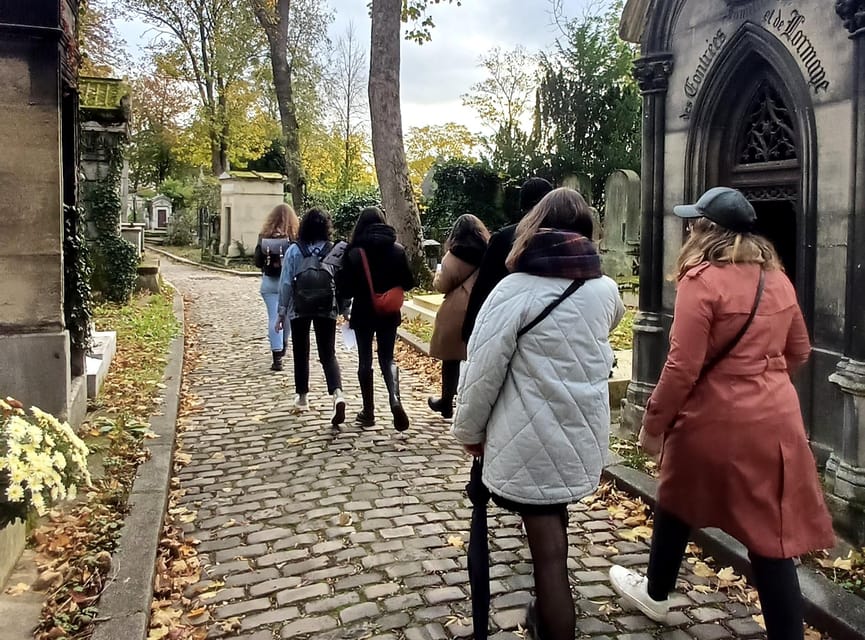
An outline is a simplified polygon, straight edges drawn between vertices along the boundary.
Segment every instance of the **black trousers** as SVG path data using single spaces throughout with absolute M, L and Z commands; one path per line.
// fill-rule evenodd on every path
M 314 328 L 319 359 L 325 375 L 329 394 L 333 394 L 335 390 L 342 388 L 340 368 L 336 358 L 335 345 L 336 319 L 311 317 L 291 319 L 291 336 L 296 394 L 305 394 L 309 392 L 309 365 L 310 343 L 310 328 Z
M 456 395 L 458 390 L 461 360 L 444 360 L 442 363 L 442 382 L 441 399 L 447 401 L 452 401 Z
M 377 351 L 379 364 L 382 371 L 389 371 L 393 362 L 397 330 L 396 326 L 374 326 L 370 327 L 359 327 L 355 328 L 358 350 L 358 374 L 373 372 L 373 337 L 377 339 Z
M 790 558 L 783 559 L 767 558 L 749 551 L 754 583 L 759 595 L 767 631 L 767 640 L 800 640 L 804 638 L 803 620 L 804 612 L 802 598 L 794 561 Z M 654 527 L 648 571 L 648 593 L 654 600 L 665 600 L 674 588 L 681 563 L 684 557 L 690 533 L 690 527 L 675 516 L 657 508 L 654 515 Z

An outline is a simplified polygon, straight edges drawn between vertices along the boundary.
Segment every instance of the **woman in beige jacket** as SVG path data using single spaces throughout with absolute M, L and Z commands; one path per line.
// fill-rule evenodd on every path
M 451 418 L 453 414 L 453 403 L 459 381 L 460 361 L 466 360 L 466 344 L 461 335 L 470 293 L 477 277 L 477 272 L 486 250 L 490 235 L 482 221 L 474 215 L 464 214 L 457 219 L 445 245 L 446 253 L 442 261 L 441 268 L 435 277 L 434 288 L 446 296 L 436 316 L 430 347 L 430 355 L 442 361 L 442 379 L 441 398 L 428 398 L 428 406 L 446 418 Z

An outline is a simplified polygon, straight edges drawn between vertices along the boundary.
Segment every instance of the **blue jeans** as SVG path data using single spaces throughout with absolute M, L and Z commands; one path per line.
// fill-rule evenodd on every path
M 278 318 L 279 292 L 279 277 L 262 276 L 260 292 L 267 308 L 268 322 L 267 330 L 271 351 L 282 351 L 290 335 L 290 326 L 286 321 L 285 325 L 285 332 L 281 331 L 277 332 L 274 327 Z

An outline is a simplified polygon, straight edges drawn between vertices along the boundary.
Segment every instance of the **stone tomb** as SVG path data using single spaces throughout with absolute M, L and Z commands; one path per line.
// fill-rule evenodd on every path
M 228 257 L 238 257 L 245 254 L 251 255 L 257 242 L 258 235 L 268 213 L 276 206 L 284 202 L 284 178 L 281 174 L 249 171 L 230 171 L 219 176 L 221 192 L 220 237 L 219 254 Z
M 640 252 L 640 312 L 635 323 L 635 358 L 625 419 L 634 431 L 663 365 L 675 296 L 675 284 L 666 280 L 685 237 L 685 225 L 671 213 L 675 204 L 694 201 L 708 187 L 727 184 L 743 191 L 758 211 L 759 231 L 773 241 L 796 288 L 812 340 L 813 354 L 808 368 L 796 377 L 802 410 L 815 454 L 823 469 L 838 522 L 859 543 L 865 542 L 865 411 L 865 63 L 865 0 L 629 0 L 620 26 L 624 38 L 641 44 L 642 56 L 635 63 L 635 75 L 643 94 L 642 234 Z

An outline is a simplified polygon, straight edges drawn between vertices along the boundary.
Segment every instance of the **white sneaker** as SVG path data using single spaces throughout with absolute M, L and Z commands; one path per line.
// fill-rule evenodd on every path
M 295 412 L 303 412 L 309 410 L 309 404 L 307 394 L 295 394 L 294 407 Z
M 337 389 L 332 396 L 333 400 L 333 413 L 331 419 L 331 424 L 335 427 L 345 422 L 346 406 L 346 402 L 340 389 Z
M 669 610 L 669 601 L 657 601 L 650 597 L 647 591 L 648 579 L 636 572 L 621 566 L 615 565 L 610 568 L 609 573 L 612 586 L 619 595 L 635 606 L 645 615 L 654 621 L 663 623 L 667 622 Z

